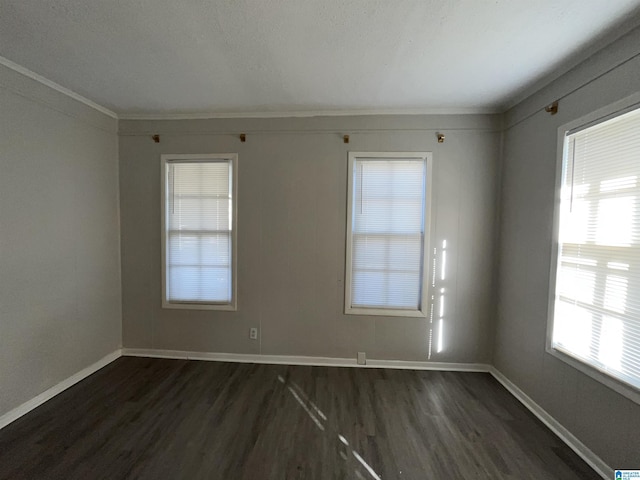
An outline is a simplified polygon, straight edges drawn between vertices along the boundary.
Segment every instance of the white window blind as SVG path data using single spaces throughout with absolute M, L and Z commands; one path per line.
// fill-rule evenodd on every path
M 640 389 L 640 108 L 569 134 L 565 138 L 560 207 L 558 256 L 553 320 L 552 347 L 575 358 L 616 379 L 636 388 Z
M 347 313 L 354 309 L 381 309 L 388 314 L 394 315 L 393 311 L 420 312 L 422 308 L 425 243 L 425 220 L 427 173 L 427 157 L 422 154 L 412 157 L 407 155 L 393 156 L 383 154 L 353 154 L 350 164 L 350 223 L 348 233 L 348 258 Z
M 229 158 L 170 158 L 166 160 L 165 243 L 165 299 L 166 303 L 199 304 L 231 304 L 233 299 L 233 246 L 234 224 L 233 160 Z

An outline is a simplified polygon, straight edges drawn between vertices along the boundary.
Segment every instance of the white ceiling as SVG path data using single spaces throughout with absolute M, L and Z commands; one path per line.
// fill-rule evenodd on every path
M 572 65 L 580 52 L 591 51 L 637 24 L 640 0 L 155 0 L 0 0 L 0 55 L 120 114 L 287 112 L 348 110 L 421 111 L 502 110 L 543 77 Z

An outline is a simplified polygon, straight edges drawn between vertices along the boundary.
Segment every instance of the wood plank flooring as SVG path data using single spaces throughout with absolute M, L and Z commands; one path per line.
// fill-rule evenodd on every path
M 601 478 L 488 374 L 224 363 L 123 357 L 0 431 L 0 479 L 190 479 L 258 480 L 263 479 L 355 479 L 359 480 L 418 479 L 536 479 L 588 480 Z

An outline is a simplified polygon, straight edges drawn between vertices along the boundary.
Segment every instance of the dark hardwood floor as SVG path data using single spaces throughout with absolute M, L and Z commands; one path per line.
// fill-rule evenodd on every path
M 488 374 L 224 363 L 123 357 L 0 431 L 0 479 L 222 479 L 226 480 L 293 479 L 456 479 L 551 479 L 584 480 L 601 478 Z

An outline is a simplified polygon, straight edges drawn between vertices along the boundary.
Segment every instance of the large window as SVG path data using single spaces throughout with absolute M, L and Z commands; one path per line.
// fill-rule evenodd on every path
M 213 155 L 162 155 L 162 233 L 163 291 L 163 308 L 225 309 L 232 310 L 236 308 L 236 263 L 235 259 L 236 241 L 236 188 L 237 154 Z
M 345 299 L 345 313 L 374 315 L 425 316 L 426 283 L 425 279 L 429 217 L 429 204 L 431 155 L 427 153 L 349 153 L 349 178 Z
M 629 397 L 638 400 L 640 389 L 640 108 L 620 112 L 563 132 L 563 149 L 558 222 L 557 264 L 552 272 L 552 282 L 555 286 L 550 307 L 552 321 L 549 342 L 550 351 Z

